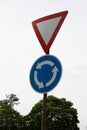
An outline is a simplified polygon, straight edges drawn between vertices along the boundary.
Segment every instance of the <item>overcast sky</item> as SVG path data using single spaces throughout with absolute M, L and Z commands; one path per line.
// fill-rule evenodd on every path
M 15 93 L 20 100 L 20 104 L 16 108 L 20 113 L 24 115 L 28 114 L 36 102 L 43 98 L 43 95 L 38 93 L 33 90 L 30 84 L 29 79 L 29 74 L 32 66 L 35 61 L 41 56 L 45 55 L 45 54 L 34 32 L 32 25 L 32 21 L 41 17 L 56 13 L 66 10 L 70 11 L 69 12 L 56 38 L 52 45 L 49 53 L 59 58 L 62 64 L 63 70 L 62 77 L 59 84 L 52 91 L 47 94 L 49 95 L 53 95 L 59 98 L 63 97 L 73 102 L 74 106 L 78 111 L 78 118 L 80 122 L 79 126 L 81 130 L 86 130 L 87 122 L 87 100 L 86 102 L 87 96 L 87 0 L 32 0 L 0 0 L 0 99 L 4 99 L 6 94 Z

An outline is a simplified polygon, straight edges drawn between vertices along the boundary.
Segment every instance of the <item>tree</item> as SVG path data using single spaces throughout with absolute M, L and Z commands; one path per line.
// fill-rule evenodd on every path
M 0 100 L 0 129 L 5 130 L 17 130 L 17 127 L 19 130 L 19 127 L 20 129 L 23 123 L 22 119 L 23 121 L 23 119 L 19 112 L 15 111 L 17 110 L 14 110 L 13 106 L 16 104 L 18 104 L 19 99 L 15 96 L 17 95 L 12 94 L 10 95 L 6 95 L 6 99 L 4 100 Z
M 59 99 L 53 96 L 48 96 L 47 101 L 46 117 L 46 130 L 79 130 L 78 125 L 79 122 L 77 114 L 77 109 L 73 108 L 73 103 L 69 101 L 65 101 L 67 100 L 65 98 Z M 30 113 L 26 116 L 25 117 L 26 122 L 28 122 L 28 126 L 29 130 L 41 130 L 41 124 L 42 108 L 42 100 L 38 102 L 32 109 Z
M 7 103 L 13 107 L 14 105 L 18 105 L 19 103 L 19 98 L 14 94 L 9 94 L 11 95 L 6 95 L 6 100 L 4 100 L 8 102 Z
M 0 130 L 35 130 L 41 130 L 41 124 L 42 110 L 42 106 L 43 102 L 42 100 L 40 101 L 34 106 L 29 114 L 25 116 L 20 115 L 20 113 L 15 110 L 14 109 L 14 105 L 15 105 L 19 104 L 19 100 L 15 94 L 9 94 L 11 95 L 6 95 L 6 99 L 4 100 L 0 100 Z M 77 109 L 73 108 L 73 103 L 69 101 L 65 101 L 67 100 L 63 98 L 61 99 L 59 99 L 53 96 L 48 96 L 47 101 L 46 118 L 46 125 L 47 129 L 45 130 L 79 130 L 78 125 L 79 122 L 77 114 Z

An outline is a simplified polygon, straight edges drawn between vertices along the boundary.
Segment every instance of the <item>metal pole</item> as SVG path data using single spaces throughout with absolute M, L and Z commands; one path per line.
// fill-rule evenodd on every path
M 42 130 L 46 130 L 46 107 L 47 97 L 47 93 L 44 93 L 43 96 L 43 105 L 42 116 L 41 129 Z M 49 54 L 49 50 L 48 52 L 45 54 Z
M 43 107 L 42 120 L 41 130 L 46 130 L 46 104 L 47 98 L 47 94 L 46 92 L 43 96 Z

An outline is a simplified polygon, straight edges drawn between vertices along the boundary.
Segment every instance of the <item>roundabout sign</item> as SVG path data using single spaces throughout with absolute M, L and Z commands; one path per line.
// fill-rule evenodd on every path
M 36 91 L 40 93 L 46 93 L 50 91 L 56 86 L 59 81 L 61 77 L 62 71 L 62 67 L 60 61 L 55 56 L 51 55 L 46 55 L 44 56 L 43 56 L 36 60 L 31 69 L 30 74 L 30 82 L 35 91 Z
M 56 36 L 60 29 L 64 21 L 64 20 L 68 13 L 68 11 L 65 11 L 61 12 L 53 14 L 37 19 L 32 22 L 33 28 L 38 39 L 43 49 L 46 54 L 46 55 L 39 58 L 35 61 L 30 71 L 30 81 L 31 85 L 35 91 L 40 92 L 38 93 L 43 93 L 43 100 L 42 119 L 41 130 L 46 130 L 46 108 L 47 92 L 51 91 L 58 83 L 60 81 L 62 73 L 62 67 L 60 62 L 59 59 L 52 55 L 49 55 L 50 48 L 54 41 Z

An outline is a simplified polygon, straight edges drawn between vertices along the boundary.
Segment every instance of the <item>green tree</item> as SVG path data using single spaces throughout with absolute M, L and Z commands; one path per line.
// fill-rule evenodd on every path
M 14 110 L 13 106 L 16 104 L 18 104 L 19 99 L 15 96 L 17 95 L 12 94 L 10 95 L 6 95 L 6 99 L 4 100 L 0 100 L 0 129 L 3 130 L 17 130 L 17 128 L 20 129 L 21 128 L 23 123 L 23 119 L 19 112 L 15 111 L 17 110 Z
M 77 109 L 73 108 L 73 103 L 69 101 L 65 101 L 67 100 L 63 98 L 61 99 L 59 99 L 53 96 L 48 96 L 47 101 L 46 117 L 46 130 L 79 130 L 78 125 L 79 122 L 77 114 Z M 36 104 L 32 109 L 30 113 L 26 116 L 25 115 L 25 119 L 28 124 L 28 126 L 29 130 L 41 130 L 41 124 L 42 108 L 42 100 Z
M 6 100 L 4 100 L 8 102 L 7 103 L 13 107 L 14 105 L 18 105 L 19 103 L 19 98 L 14 94 L 9 94 L 11 95 L 6 95 Z

